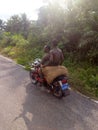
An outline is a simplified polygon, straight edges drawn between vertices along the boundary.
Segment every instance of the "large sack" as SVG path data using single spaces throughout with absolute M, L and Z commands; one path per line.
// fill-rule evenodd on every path
M 48 83 L 51 83 L 57 76 L 64 75 L 68 75 L 68 71 L 66 67 L 62 66 L 50 66 L 42 68 L 42 72 L 44 75 Z

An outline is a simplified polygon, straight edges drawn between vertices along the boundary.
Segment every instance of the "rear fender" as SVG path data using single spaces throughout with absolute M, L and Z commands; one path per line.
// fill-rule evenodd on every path
M 56 82 L 60 81 L 64 79 L 68 80 L 66 79 L 68 79 L 66 76 L 62 75 L 57 77 L 53 80 L 53 83 Z

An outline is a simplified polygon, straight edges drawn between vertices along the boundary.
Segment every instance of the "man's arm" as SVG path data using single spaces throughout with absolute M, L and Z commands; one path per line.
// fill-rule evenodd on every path
M 41 64 L 44 65 L 46 59 L 46 55 L 45 57 L 44 55 L 41 61 Z
M 61 57 L 63 63 L 64 60 L 64 56 L 62 52 Z
M 60 56 L 61 60 L 60 61 L 60 66 L 62 64 L 64 60 L 64 56 L 61 50 L 61 55 Z
M 53 63 L 54 58 L 53 57 L 53 52 L 51 50 L 49 60 L 50 64 Z
M 49 54 L 43 57 L 41 62 L 42 66 L 42 67 L 49 66 L 50 66 L 53 60 L 53 57 L 51 53 L 49 53 Z

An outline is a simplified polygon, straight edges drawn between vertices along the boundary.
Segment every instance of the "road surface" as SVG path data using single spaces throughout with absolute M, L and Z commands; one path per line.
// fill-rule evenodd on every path
M 42 89 L 32 85 L 29 78 L 29 73 L 26 71 L 20 66 L 16 64 L 12 61 L 0 56 L 0 130 L 98 130 L 98 104 L 83 96 L 82 96 L 78 93 L 71 91 L 71 95 L 66 97 L 61 100 L 58 99 L 53 96 Z

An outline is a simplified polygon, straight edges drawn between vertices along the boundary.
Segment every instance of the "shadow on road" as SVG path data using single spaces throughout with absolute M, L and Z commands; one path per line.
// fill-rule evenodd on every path
M 24 121 L 28 130 L 97 130 L 95 125 L 94 124 L 98 122 L 98 119 L 94 117 L 94 112 L 98 111 L 98 107 L 93 103 L 77 94 L 76 94 L 73 92 L 71 92 L 71 95 L 61 100 L 60 100 L 56 98 L 44 91 L 43 91 L 35 86 L 33 86 L 30 84 L 29 83 L 26 87 L 26 91 L 27 95 L 25 101 L 22 105 L 23 105 L 23 110 L 18 117 L 15 118 L 14 121 L 19 120 L 17 119 L 22 118 Z M 93 126 L 95 126 L 95 129 L 94 128 Z

